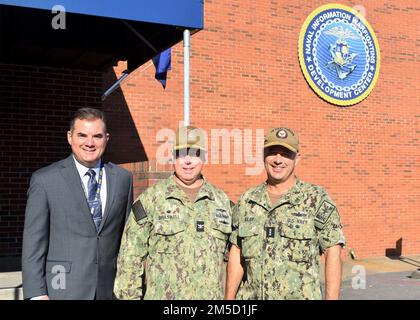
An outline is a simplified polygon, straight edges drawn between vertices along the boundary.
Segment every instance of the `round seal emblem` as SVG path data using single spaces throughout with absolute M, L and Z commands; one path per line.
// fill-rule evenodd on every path
M 302 71 L 311 88 L 323 99 L 333 104 L 347 106 L 358 103 L 367 97 L 374 87 L 378 77 L 380 65 L 380 52 L 378 42 L 373 30 L 365 18 L 352 8 L 337 4 L 328 4 L 318 8 L 309 15 L 302 26 L 299 39 L 299 60 Z
M 279 129 L 281 130 L 278 130 L 276 134 L 278 138 L 284 139 L 287 138 L 287 132 L 283 129 Z

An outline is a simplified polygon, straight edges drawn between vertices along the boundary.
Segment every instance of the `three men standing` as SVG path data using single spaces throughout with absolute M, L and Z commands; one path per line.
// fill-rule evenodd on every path
M 189 126 L 178 129 L 173 153 L 174 161 L 174 174 L 148 189 L 137 198 L 130 211 L 132 200 L 132 177 L 128 172 L 112 164 L 103 164 L 101 158 L 109 138 L 103 113 L 94 109 L 79 109 L 70 125 L 68 141 L 72 148 L 72 156 L 33 173 L 28 196 L 25 224 L 22 262 L 24 294 L 26 298 L 65 299 L 111 299 L 114 293 L 120 299 L 287 299 L 321 299 L 319 272 L 319 254 L 325 253 L 326 299 L 338 299 L 341 280 L 341 248 L 345 243 L 340 217 L 333 201 L 322 188 L 299 180 L 294 173 L 300 158 L 298 137 L 294 131 L 285 127 L 271 129 L 264 141 L 264 163 L 268 178 L 266 182 L 245 192 L 232 210 L 232 203 L 225 193 L 205 180 L 201 173 L 206 157 L 206 142 L 202 130 Z M 64 273 L 65 287 L 54 282 L 56 269 Z M 225 282 L 225 256 L 229 241 L 231 245 Z

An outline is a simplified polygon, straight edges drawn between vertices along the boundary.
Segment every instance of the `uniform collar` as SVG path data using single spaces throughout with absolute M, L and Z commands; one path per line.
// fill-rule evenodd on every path
M 270 201 L 267 189 L 267 182 L 265 182 L 260 185 L 256 187 L 249 197 L 250 201 L 254 202 L 259 205 L 263 207 L 268 211 L 270 211 L 279 206 L 283 204 L 288 203 L 294 205 L 298 204 L 299 195 L 301 194 L 302 186 L 302 181 L 296 176 L 296 182 L 284 195 L 279 198 L 278 202 L 275 207 L 271 207 L 271 201 Z
M 175 180 L 175 175 L 173 174 L 168 178 L 168 182 L 165 194 L 165 198 L 167 199 L 172 198 L 177 199 L 184 203 L 184 204 L 189 200 L 187 196 L 183 190 L 178 186 Z M 204 198 L 209 198 L 210 200 L 214 200 L 215 198 L 214 193 L 212 190 L 211 186 L 203 176 L 203 184 L 198 192 L 196 200 L 198 200 Z

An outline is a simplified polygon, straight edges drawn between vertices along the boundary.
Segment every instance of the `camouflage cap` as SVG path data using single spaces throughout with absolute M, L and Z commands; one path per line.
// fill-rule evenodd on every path
M 297 134 L 291 129 L 286 127 L 280 127 L 278 128 L 274 128 L 270 129 L 264 140 L 264 148 L 265 148 L 277 145 L 283 146 L 288 149 L 296 153 L 299 151 L 299 142 Z
M 177 129 L 176 134 L 175 141 L 174 150 L 178 150 L 190 148 L 200 149 L 201 150 L 206 151 L 206 144 L 204 132 L 200 129 L 192 126 L 185 126 Z

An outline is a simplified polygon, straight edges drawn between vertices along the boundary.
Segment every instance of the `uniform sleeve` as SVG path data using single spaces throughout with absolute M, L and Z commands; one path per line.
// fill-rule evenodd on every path
M 229 238 L 229 240 L 230 244 L 234 245 L 239 248 L 239 242 L 238 238 L 239 236 L 238 232 L 239 228 L 239 219 L 240 209 L 241 199 L 239 199 L 237 204 L 234 205 L 232 209 L 232 232 Z
M 318 235 L 319 245 L 321 252 L 324 253 L 328 248 L 338 244 L 342 245 L 344 247 L 345 243 L 345 239 L 343 231 L 343 227 L 341 221 L 339 213 L 335 204 L 328 194 L 324 192 L 319 203 L 315 216 L 315 225 L 318 231 Z
M 226 207 L 227 212 L 229 213 L 230 221 L 232 229 L 233 230 L 232 222 L 233 220 L 233 208 L 235 207 L 235 203 L 228 198 L 228 204 Z M 230 237 L 232 232 L 230 231 L 227 239 L 224 254 L 224 262 L 228 262 L 229 253 L 231 245 L 230 241 Z
M 143 200 L 140 198 L 135 201 L 132 208 L 122 236 L 121 245 L 117 262 L 117 270 L 114 288 L 114 294 L 119 299 L 130 300 L 143 299 L 143 283 L 142 279 L 144 272 L 144 262 L 148 254 L 148 241 L 151 228 L 150 218 L 142 204 Z

